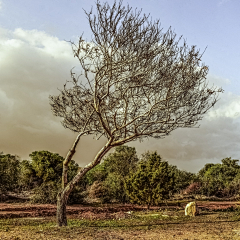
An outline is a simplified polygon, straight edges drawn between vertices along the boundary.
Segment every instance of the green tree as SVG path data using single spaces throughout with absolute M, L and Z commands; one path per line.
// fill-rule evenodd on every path
M 94 187 L 90 189 L 92 196 L 97 196 L 104 202 L 112 200 L 116 200 L 120 202 L 126 202 L 128 199 L 125 188 L 124 183 L 126 179 L 129 174 L 129 172 L 136 168 L 137 163 L 139 160 L 136 153 L 136 149 L 133 147 L 131 147 L 124 145 L 115 148 L 113 153 L 111 153 L 106 157 L 104 158 L 103 162 L 92 169 L 86 174 L 86 178 L 88 185 L 92 185 L 95 181 Z M 99 193 L 94 195 L 94 189 Z
M 48 151 L 35 151 L 29 155 L 31 158 L 31 163 L 32 167 L 36 173 L 37 177 L 41 178 L 44 182 L 54 181 L 55 182 L 59 182 L 61 181 L 62 169 L 62 165 L 64 158 L 60 156 L 60 155 L 56 153 L 52 153 Z
M 85 181 L 88 186 L 92 185 L 93 183 L 97 181 L 98 182 L 102 182 L 106 179 L 107 173 L 104 163 L 102 163 L 98 165 L 94 168 L 87 172 L 87 173 L 84 178 Z
M 129 175 L 129 173 L 135 170 L 138 162 L 139 160 L 136 153 L 136 149 L 133 147 L 131 147 L 124 145 L 115 148 L 115 151 L 107 156 L 104 160 L 103 164 L 106 170 L 107 174 L 106 178 L 105 179 L 104 184 L 108 190 L 108 194 L 110 198 L 116 200 L 120 202 L 127 202 L 128 200 L 128 195 L 126 194 L 125 183 L 126 179 Z
M 18 156 L 9 154 L 6 154 L 0 153 L 0 195 L 5 193 L 8 191 L 12 191 L 16 190 L 17 187 L 18 189 L 18 185 L 19 167 L 20 161 Z
M 213 166 L 215 165 L 212 163 L 209 163 L 205 164 L 205 165 L 198 173 L 198 175 L 201 179 L 204 175 L 208 170 L 209 169 Z
M 136 172 L 131 174 L 131 175 L 126 181 L 126 187 L 129 198 L 132 203 L 145 204 L 149 207 L 152 205 L 161 203 L 162 200 L 169 198 L 169 194 L 172 189 L 173 191 L 174 185 L 174 174 L 169 166 L 168 162 L 162 160 L 160 156 L 155 152 L 149 156 L 148 160 L 140 162 L 139 166 Z
M 58 193 L 61 187 L 62 174 L 63 168 L 63 164 L 64 158 L 56 153 L 52 153 L 48 151 L 35 151 L 29 155 L 31 157 L 31 161 L 23 161 L 22 166 L 22 182 L 24 179 L 26 184 L 28 176 L 33 179 L 33 183 L 36 182 L 38 183 L 33 185 L 34 189 L 35 194 L 32 199 L 32 202 L 43 203 L 56 203 Z M 69 203 L 79 202 L 83 201 L 80 192 L 83 191 L 82 182 L 80 182 L 74 189 L 69 197 Z M 73 177 L 77 174 L 79 167 L 77 163 L 72 159 L 68 167 L 68 181 L 71 181 Z
M 19 169 L 20 169 L 18 180 L 18 183 L 21 190 L 30 190 L 37 186 L 40 186 L 43 181 L 40 177 L 37 176 L 35 171 L 32 166 L 31 162 L 27 160 L 22 160 L 20 163 Z
M 180 193 L 180 191 L 185 189 L 186 188 L 192 183 L 199 180 L 196 174 L 183 170 L 178 169 L 176 166 L 171 165 L 169 166 L 171 170 L 174 174 L 175 178 L 175 182 L 174 186 L 173 193 Z
M 222 159 L 222 164 L 206 164 L 204 168 L 198 172 L 201 177 L 202 185 L 203 185 L 202 190 L 203 193 L 209 196 L 214 195 L 221 197 L 228 193 L 229 194 L 230 193 L 230 189 L 233 181 L 236 181 L 236 177 L 239 173 L 240 169 L 240 166 L 237 164 L 238 160 L 236 160 L 229 158 L 224 158 L 226 159 Z

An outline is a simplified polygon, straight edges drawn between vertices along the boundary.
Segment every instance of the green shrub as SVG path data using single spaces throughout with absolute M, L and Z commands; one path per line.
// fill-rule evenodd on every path
M 100 182 L 96 181 L 89 187 L 88 193 L 88 197 L 93 200 L 97 200 L 97 199 L 102 203 L 106 203 L 110 202 L 111 198 L 110 197 L 109 192 L 107 188 L 104 184 L 104 182 Z
M 48 203 L 51 204 L 55 204 L 57 201 L 57 195 L 60 189 L 61 185 L 54 182 L 43 182 L 41 185 L 35 188 L 34 187 L 33 193 L 34 191 L 34 196 L 31 198 L 31 202 L 34 203 L 40 203 L 44 204 Z
M 19 165 L 20 163 L 19 157 L 12 155 L 8 154 L 4 155 L 3 153 L 0 153 L 0 195 L 5 193 L 8 191 L 13 191 L 17 189 L 18 187 Z
M 169 193 L 173 190 L 174 186 L 174 174 L 166 161 L 162 161 L 161 157 L 155 152 L 149 155 L 147 160 L 141 162 L 137 170 L 131 174 L 131 176 L 127 179 L 125 184 L 127 192 L 129 198 L 132 203 L 142 204 L 146 204 L 149 208 L 150 205 L 157 205 L 161 203 L 163 199 L 169 198 Z

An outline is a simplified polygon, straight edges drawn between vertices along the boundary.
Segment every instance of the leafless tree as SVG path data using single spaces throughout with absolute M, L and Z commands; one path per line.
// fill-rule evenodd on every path
M 63 174 L 62 189 L 58 196 L 57 222 L 59 226 L 67 225 L 66 210 L 67 199 L 74 186 L 87 172 L 99 163 L 104 155 L 112 148 L 138 139 L 142 140 L 149 137 L 163 138 L 176 128 L 183 127 L 194 127 L 206 112 L 216 103 L 218 95 L 223 89 L 209 88 L 206 82 L 206 76 L 208 72 L 208 67 L 200 62 L 202 55 L 193 45 L 190 49 L 182 38 L 176 39 L 176 35 L 170 28 L 163 34 L 158 20 L 153 22 L 149 17 L 139 11 L 123 6 L 122 1 L 116 2 L 111 6 L 107 3 L 102 4 L 97 0 L 96 7 L 96 14 L 85 11 L 93 36 L 91 41 L 87 42 L 80 36 L 78 44 L 71 43 L 74 55 L 80 62 L 83 72 L 78 76 L 71 70 L 71 81 L 67 82 L 58 96 L 50 96 L 50 104 L 55 115 L 63 118 L 62 125 L 79 134 L 63 164 Z M 68 183 L 67 178 L 68 165 L 74 153 L 80 136 L 94 134 L 98 137 L 104 136 L 108 141 L 99 152 L 91 163 L 86 166 Z

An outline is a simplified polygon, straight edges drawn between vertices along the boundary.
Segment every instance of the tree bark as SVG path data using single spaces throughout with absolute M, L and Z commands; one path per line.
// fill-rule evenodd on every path
M 63 189 L 58 193 L 57 200 L 57 224 L 59 227 L 63 226 L 67 226 L 67 221 L 66 208 L 69 195 L 71 192 L 73 188 L 86 173 L 94 167 L 99 164 L 102 158 L 112 147 L 111 145 L 112 139 L 110 139 L 106 145 L 100 150 L 94 159 L 93 162 L 90 163 L 81 170 Z
M 63 226 L 67 226 L 67 219 L 66 208 L 69 195 L 71 192 L 74 186 L 72 182 L 71 182 L 65 187 L 66 188 L 62 190 L 58 193 L 57 200 L 57 223 L 59 227 Z
M 67 226 L 66 208 L 67 204 L 67 200 L 65 196 L 64 197 L 64 192 L 62 191 L 58 193 L 57 200 L 57 224 L 59 227 L 63 226 Z
M 62 181 L 62 188 L 63 190 L 66 186 L 68 182 L 67 181 L 68 165 L 72 159 L 72 158 L 76 151 L 76 147 L 79 141 L 81 136 L 84 135 L 84 132 L 81 133 L 77 135 L 79 136 L 77 136 L 75 141 L 72 147 L 69 151 L 63 163 Z

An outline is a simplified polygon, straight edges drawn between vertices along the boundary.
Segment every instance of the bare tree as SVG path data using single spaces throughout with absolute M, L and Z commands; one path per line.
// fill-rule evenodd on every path
M 67 199 L 74 186 L 87 172 L 99 163 L 104 155 L 112 148 L 138 139 L 142 140 L 149 137 L 162 138 L 175 129 L 181 127 L 194 127 L 206 112 L 216 103 L 218 94 L 223 89 L 209 88 L 205 80 L 209 69 L 205 64 L 200 65 L 202 56 L 196 46 L 188 47 L 185 41 L 180 38 L 176 40 L 176 35 L 170 28 L 163 34 L 158 21 L 149 20 L 149 17 L 137 10 L 133 11 L 129 6 L 123 7 L 122 1 L 114 3 L 112 7 L 107 3 L 101 4 L 97 0 L 96 7 L 97 12 L 95 16 L 91 11 L 86 13 L 93 36 L 91 41 L 87 42 L 80 37 L 78 44 L 71 43 L 74 55 L 80 62 L 83 72 L 78 76 L 71 71 L 72 80 L 66 83 L 59 96 L 50 96 L 50 104 L 55 115 L 63 118 L 62 125 L 79 134 L 64 162 L 62 189 L 58 196 L 57 222 L 59 226 L 67 225 L 66 210 Z M 75 176 L 71 182 L 67 183 L 67 167 L 74 153 L 80 136 L 94 134 L 98 137 L 104 136 L 108 141 L 98 153 L 92 162 L 86 166 Z

